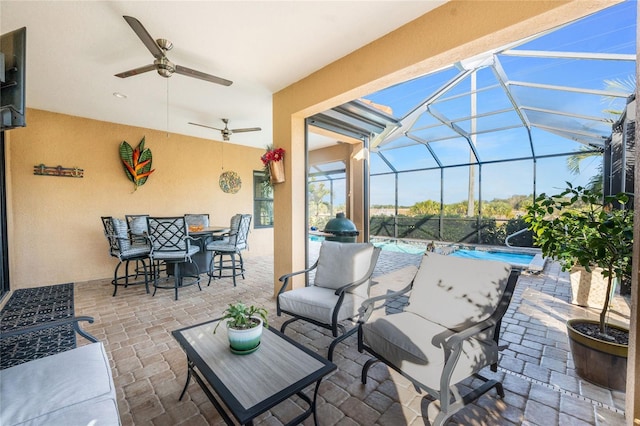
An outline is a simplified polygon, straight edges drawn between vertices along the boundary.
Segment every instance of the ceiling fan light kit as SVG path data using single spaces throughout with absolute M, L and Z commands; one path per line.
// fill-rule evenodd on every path
M 116 74 L 114 75 L 121 78 L 130 77 L 150 71 L 156 70 L 159 75 L 166 78 L 170 77 L 175 73 L 226 86 L 230 86 L 233 82 L 229 80 L 199 71 L 176 65 L 167 58 L 166 52 L 173 48 L 172 42 L 166 39 L 162 38 L 154 40 L 139 20 L 133 17 L 127 16 L 123 17 L 153 56 L 155 59 L 152 64 L 140 67 Z

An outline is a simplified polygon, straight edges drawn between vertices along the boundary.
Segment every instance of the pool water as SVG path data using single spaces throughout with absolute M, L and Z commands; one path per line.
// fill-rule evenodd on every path
M 449 255 L 452 256 L 485 260 L 493 260 L 506 262 L 511 264 L 528 266 L 533 259 L 535 255 L 500 252 L 477 250 L 459 249 Z
M 384 242 L 372 242 L 376 247 L 380 247 L 382 250 L 395 252 L 399 253 L 416 254 L 423 254 L 426 248 L 416 245 L 407 244 L 396 242 L 382 241 Z

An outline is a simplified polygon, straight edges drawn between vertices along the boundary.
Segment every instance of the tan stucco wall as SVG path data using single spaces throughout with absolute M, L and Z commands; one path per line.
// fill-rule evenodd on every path
M 208 140 L 146 129 L 30 109 L 27 114 L 28 127 L 8 131 L 8 178 L 10 282 L 12 289 L 68 282 L 79 282 L 112 276 L 116 261 L 109 256 L 100 216 L 122 217 L 126 214 L 148 214 L 160 216 L 181 215 L 185 213 L 209 213 L 211 225 L 226 225 L 234 213 L 253 213 L 253 170 L 260 170 L 262 150 L 226 143 Z M 152 152 L 154 173 L 136 192 L 121 167 L 118 146 L 124 139 L 135 148 L 143 136 Z M 242 255 L 271 255 L 273 248 L 273 229 L 252 229 L 249 238 L 249 250 Z M 84 169 L 84 178 L 37 176 L 33 174 L 34 166 L 42 163 L 48 166 L 78 167 Z M 237 194 L 226 194 L 219 188 L 218 179 L 222 169 L 221 154 L 224 154 L 224 170 L 236 171 L 242 179 L 242 188 Z

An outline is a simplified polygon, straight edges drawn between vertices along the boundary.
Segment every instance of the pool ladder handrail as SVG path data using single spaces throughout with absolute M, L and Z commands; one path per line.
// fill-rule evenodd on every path
M 511 234 L 505 238 L 505 245 L 510 248 L 514 248 L 513 247 L 510 243 L 509 245 L 509 241 L 511 238 L 521 234 L 529 230 L 528 228 L 524 228 L 520 230 L 515 232 L 516 233 Z

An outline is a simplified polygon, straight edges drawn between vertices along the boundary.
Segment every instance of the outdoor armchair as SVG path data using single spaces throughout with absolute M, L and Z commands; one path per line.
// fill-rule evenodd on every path
M 279 280 L 283 283 L 276 299 L 278 316 L 284 313 L 294 317 L 282 323 L 281 332 L 291 323 L 298 320 L 303 320 L 330 330 L 334 338 L 328 349 L 328 359 L 332 361 L 334 349 L 336 345 L 357 331 L 356 324 L 347 330 L 341 322 L 347 320 L 353 320 L 358 314 L 361 303 L 369 296 L 372 275 L 381 249 L 369 243 L 346 243 L 323 241 L 317 262 L 308 269 L 284 275 Z M 305 287 L 287 291 L 292 277 L 301 274 L 306 273 L 315 270 L 314 283 L 307 282 Z
M 359 321 L 358 336 L 358 350 L 367 352 L 374 356 L 363 365 L 361 382 L 366 385 L 368 369 L 377 361 L 381 361 L 402 374 L 438 401 L 429 405 L 429 419 L 434 426 L 442 425 L 457 411 L 494 387 L 500 396 L 504 398 L 504 391 L 501 383 L 478 374 L 483 368 L 490 366 L 493 371 L 497 371 L 499 330 L 501 319 L 508 307 L 519 273 L 506 263 L 471 259 L 428 253 L 423 256 L 417 275 L 406 288 L 397 292 L 370 298 L 362 304 L 362 315 Z M 384 306 L 379 303 L 409 292 L 408 304 L 402 312 L 385 315 L 372 315 L 374 311 Z M 480 379 L 481 385 L 464 395 L 456 384 L 472 376 Z

